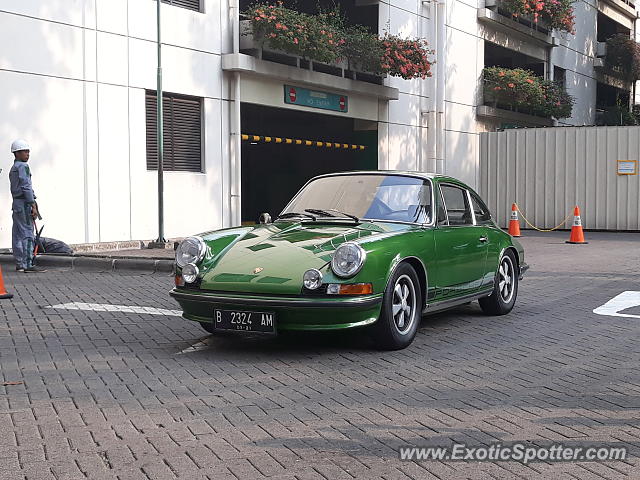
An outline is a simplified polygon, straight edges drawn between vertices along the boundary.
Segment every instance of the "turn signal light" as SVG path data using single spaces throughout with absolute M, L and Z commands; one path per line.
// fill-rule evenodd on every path
M 177 287 L 182 287 L 186 284 L 185 283 L 184 279 L 181 274 L 176 274 L 174 278 L 176 288 Z
M 328 286 L 327 293 L 331 294 L 346 295 L 358 295 L 373 294 L 373 288 L 372 284 L 368 283 L 360 283 L 358 284 L 333 284 Z

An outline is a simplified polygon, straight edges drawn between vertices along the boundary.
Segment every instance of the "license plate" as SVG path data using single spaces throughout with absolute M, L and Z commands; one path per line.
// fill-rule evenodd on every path
M 235 310 L 224 310 L 214 309 L 214 319 L 213 323 L 216 330 L 263 333 L 272 334 L 276 334 L 275 325 L 275 314 L 272 312 L 262 312 Z

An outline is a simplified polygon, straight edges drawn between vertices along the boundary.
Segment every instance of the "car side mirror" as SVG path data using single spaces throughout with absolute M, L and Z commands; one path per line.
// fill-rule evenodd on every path
M 265 212 L 260 214 L 258 221 L 259 224 L 268 224 L 272 223 L 272 219 L 270 215 L 270 214 Z

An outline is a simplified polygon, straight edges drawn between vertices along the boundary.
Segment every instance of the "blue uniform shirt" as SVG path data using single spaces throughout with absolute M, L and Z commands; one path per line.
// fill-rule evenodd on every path
M 10 187 L 13 198 L 23 200 L 28 203 L 33 203 L 36 199 L 32 186 L 30 169 L 27 162 L 16 160 L 10 170 L 9 176 L 10 180 Z

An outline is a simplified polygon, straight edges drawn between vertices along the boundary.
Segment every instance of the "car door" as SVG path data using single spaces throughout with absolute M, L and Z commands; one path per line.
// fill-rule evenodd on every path
M 472 293 L 478 290 L 484 278 L 487 250 L 487 235 L 485 226 L 476 224 L 468 191 L 460 185 L 449 183 L 441 183 L 437 186 L 439 191 L 436 195 L 437 207 L 437 225 L 435 231 L 435 244 L 438 267 L 436 298 L 448 298 Z
M 504 233 L 493 221 L 489 209 L 479 195 L 471 189 L 468 189 L 471 201 L 472 208 L 476 225 L 484 227 L 487 239 L 487 252 L 485 264 L 484 279 L 480 288 L 491 288 L 493 284 L 501 253 L 501 246 Z

